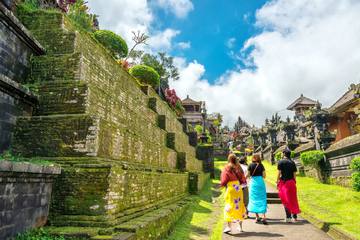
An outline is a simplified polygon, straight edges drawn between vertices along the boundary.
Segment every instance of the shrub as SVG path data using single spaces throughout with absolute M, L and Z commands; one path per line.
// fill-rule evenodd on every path
M 359 191 L 360 191 L 360 157 L 357 157 L 353 159 L 350 165 L 350 168 L 355 172 L 353 173 L 352 174 L 352 185 L 354 190 Z
M 276 161 L 278 161 L 282 159 L 282 152 L 277 152 L 274 157 Z
M 144 84 L 148 84 L 154 87 L 154 88 L 158 86 L 160 82 L 160 77 L 158 73 L 152 68 L 148 66 L 144 65 L 137 65 L 131 68 L 130 67 L 129 73 L 136 78 L 142 83 Z
M 291 159 L 295 158 L 295 154 L 296 156 L 295 151 L 291 151 L 291 156 L 290 154 Z
M 360 172 L 356 172 L 352 174 L 352 185 L 354 190 L 359 191 L 360 191 Z
M 355 157 L 357 158 L 352 159 L 352 161 L 350 165 L 350 168 L 355 171 L 360 171 L 360 157 Z
M 94 32 L 94 36 L 105 48 L 109 50 L 112 55 L 117 59 L 118 59 L 122 58 L 127 56 L 128 51 L 128 47 L 124 39 L 123 39 L 118 35 L 108 30 L 99 30 Z
M 308 151 L 301 153 L 300 158 L 300 159 L 304 166 L 312 166 L 316 168 L 319 168 L 319 163 L 324 159 L 325 155 L 323 151 L 317 150 L 311 150 L 313 151 Z

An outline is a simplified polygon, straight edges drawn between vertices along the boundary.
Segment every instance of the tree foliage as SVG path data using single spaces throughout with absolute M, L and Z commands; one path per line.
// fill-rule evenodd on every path
M 161 87 L 165 89 L 170 87 L 169 86 L 169 81 L 172 80 L 177 80 L 179 79 L 179 75 L 177 67 L 174 64 L 173 57 L 169 56 L 165 53 L 164 52 L 160 52 L 155 55 L 147 53 L 145 53 L 142 51 L 132 51 L 131 55 L 129 56 L 132 60 L 133 63 L 137 64 L 141 64 L 149 66 L 153 68 L 157 71 L 160 76 L 160 81 Z

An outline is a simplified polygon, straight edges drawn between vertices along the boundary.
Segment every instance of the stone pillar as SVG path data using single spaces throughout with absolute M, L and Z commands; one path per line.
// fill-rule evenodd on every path
M 188 180 L 189 186 L 189 193 L 192 194 L 197 194 L 199 190 L 198 187 L 198 173 L 193 172 L 189 172 L 189 182 Z
M 203 161 L 203 169 L 205 173 L 210 173 L 210 177 L 213 178 L 214 178 L 214 166 L 213 149 L 213 145 L 198 145 L 196 149 L 196 156 L 198 159 Z
M 187 133 L 189 137 L 189 144 L 192 146 L 196 147 L 197 145 L 197 133 L 195 132 L 189 132 Z
M 178 119 L 182 125 L 183 126 L 183 130 L 186 134 L 188 131 L 188 126 L 187 119 L 185 118 L 178 118 Z

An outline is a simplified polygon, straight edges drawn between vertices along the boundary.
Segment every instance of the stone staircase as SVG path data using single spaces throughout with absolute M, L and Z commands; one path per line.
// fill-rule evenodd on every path
M 189 201 L 188 194 L 201 189 L 209 174 L 203 174 L 203 162 L 197 159 L 195 148 L 191 146 L 186 130 L 186 123 L 182 124 L 168 105 L 157 96 L 153 89 L 141 86 L 128 73 L 124 71 L 99 43 L 87 33 L 77 31 L 65 16 L 57 12 L 36 11 L 32 12 L 21 12 L 20 18 L 24 24 L 47 50 L 47 55 L 33 57 L 29 82 L 38 95 L 40 103 L 33 116 L 18 119 L 14 136 L 13 151 L 29 158 L 36 157 L 60 164 L 63 171 L 54 184 L 50 215 L 50 223 L 55 234 L 65 234 L 69 236 L 84 236 L 90 239 L 116 239 L 120 240 L 141 239 L 163 239 L 176 221 L 186 211 Z
M 280 199 L 277 192 L 267 192 L 267 203 L 270 204 L 281 204 L 281 200 Z

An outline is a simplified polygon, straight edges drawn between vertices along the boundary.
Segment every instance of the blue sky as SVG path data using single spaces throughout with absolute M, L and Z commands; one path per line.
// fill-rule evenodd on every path
M 183 56 L 190 60 L 195 59 L 203 64 L 207 70 L 203 77 L 212 83 L 225 72 L 230 69 L 237 68 L 239 65 L 243 67 L 241 61 L 236 60 L 230 55 L 230 51 L 239 51 L 247 39 L 259 32 L 259 29 L 255 27 L 255 12 L 265 4 L 266 0 L 232 0 L 222 1 L 204 0 L 193 1 L 194 10 L 190 12 L 185 19 L 179 19 L 170 12 L 162 9 L 154 7 L 156 14 L 156 20 L 153 27 L 157 29 L 171 28 L 180 30 L 182 32 L 173 39 L 178 42 L 190 42 L 191 46 L 189 49 L 184 49 L 175 48 L 170 53 L 175 56 Z
M 324 107 L 329 107 L 346 91 L 351 83 L 358 83 L 360 79 L 360 1 L 352 0 L 237 0 L 216 1 L 212 0 L 107 0 L 105 5 L 103 0 L 88 0 L 92 12 L 99 15 L 100 28 L 111 30 L 120 35 L 132 46 L 132 31 L 146 32 L 150 37 L 147 50 L 151 52 L 164 51 L 173 56 L 180 73 L 180 79 L 169 83 L 183 99 L 187 94 L 194 99 L 206 101 L 209 112 L 219 112 L 224 115 L 225 124 L 232 126 L 239 115 L 251 124 L 259 126 L 263 123 L 265 118 L 279 112 L 284 119 L 293 113 L 283 110 L 301 94 L 321 102 Z

